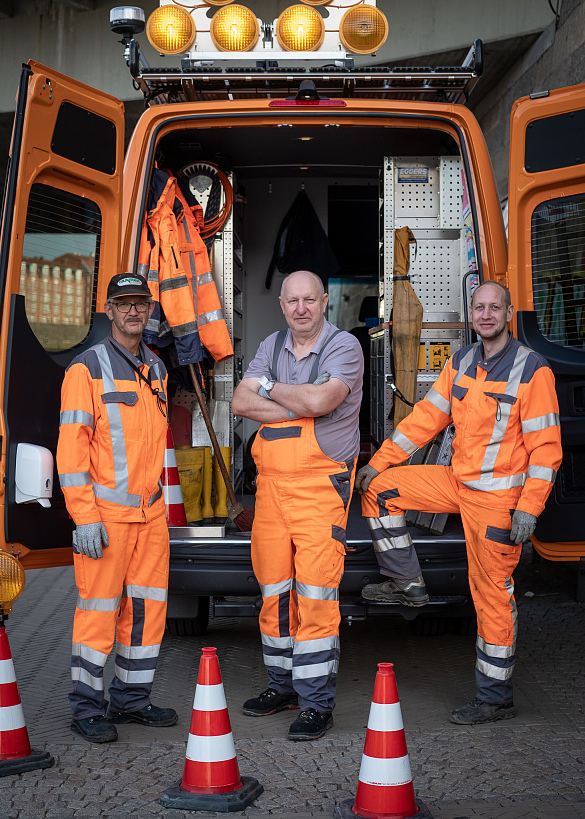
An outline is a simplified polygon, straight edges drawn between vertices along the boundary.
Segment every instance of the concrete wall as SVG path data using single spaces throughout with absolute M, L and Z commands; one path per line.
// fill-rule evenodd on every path
M 585 0 L 561 0 L 559 27 L 551 24 L 529 50 L 500 81 L 496 87 L 481 101 L 475 112 L 484 131 L 492 159 L 496 179 L 501 198 L 507 198 L 510 114 L 514 100 L 531 93 L 574 85 L 585 81 Z

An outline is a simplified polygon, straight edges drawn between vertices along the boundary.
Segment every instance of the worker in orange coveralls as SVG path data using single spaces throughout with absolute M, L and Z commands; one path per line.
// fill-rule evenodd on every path
M 508 289 L 493 281 L 476 288 L 468 314 L 479 341 L 456 352 L 447 362 L 435 384 L 357 475 L 356 487 L 362 494 L 362 513 L 367 519 L 381 572 L 389 578 L 382 583 L 368 585 L 361 591 L 364 599 L 418 606 L 429 602 L 420 567 L 404 517 L 405 509 L 442 513 L 460 513 L 466 538 L 470 585 L 478 620 L 476 675 L 477 694 L 470 703 L 451 712 L 451 721 L 458 724 L 480 724 L 516 716 L 512 682 L 517 634 L 517 615 L 512 574 L 520 558 L 523 542 L 529 539 L 551 490 L 562 458 L 558 406 L 553 374 L 546 360 L 514 339 L 506 327 L 514 313 Z M 451 465 L 389 467 L 403 462 L 450 424 L 455 428 Z
M 301 707 L 301 712 L 287 733 L 290 740 L 315 740 L 332 727 L 339 653 L 339 583 L 343 572 L 347 517 L 359 447 L 359 411 L 362 393 L 363 355 L 359 343 L 350 333 L 339 331 L 324 318 L 328 298 L 320 278 L 307 271 L 296 271 L 283 280 L 280 302 L 289 330 L 273 334 L 263 341 L 233 396 L 232 408 L 234 413 L 262 423 L 251 452 L 258 469 L 255 515 L 252 533 L 252 562 L 263 596 L 260 624 L 264 658 L 268 673 L 269 689 L 244 703 L 243 713 L 253 716 L 267 716 L 283 709 Z
M 73 550 L 78 598 L 75 611 L 71 665 L 73 688 L 69 698 L 73 715 L 71 728 L 89 742 L 110 742 L 118 739 L 115 724 L 133 722 L 158 728 L 172 725 L 178 720 L 174 709 L 157 707 L 150 703 L 150 693 L 165 624 L 169 561 L 169 539 L 161 482 L 167 428 L 166 369 L 158 357 L 141 342 L 142 333 L 154 307 L 146 280 L 138 274 L 114 275 L 108 286 L 105 311 L 112 323 L 111 335 L 73 360 L 66 372 L 63 384 L 57 464 L 67 508 L 76 525 Z M 104 696 L 103 669 L 116 637 L 115 676 L 109 688 L 109 708 Z

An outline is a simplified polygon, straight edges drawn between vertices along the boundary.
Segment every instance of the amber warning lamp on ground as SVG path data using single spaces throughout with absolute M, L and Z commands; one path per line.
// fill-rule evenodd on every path
M 4 616 L 8 615 L 12 610 L 12 604 L 21 594 L 24 589 L 25 583 L 25 572 L 20 562 L 13 556 L 7 552 L 0 550 L 0 623 Z

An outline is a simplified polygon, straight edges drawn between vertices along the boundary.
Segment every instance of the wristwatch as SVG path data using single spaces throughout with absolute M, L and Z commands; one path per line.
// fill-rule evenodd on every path
M 258 393 L 271 400 L 270 391 L 273 387 L 276 382 L 275 380 L 269 380 L 266 376 L 262 376 L 259 380 L 261 387 Z

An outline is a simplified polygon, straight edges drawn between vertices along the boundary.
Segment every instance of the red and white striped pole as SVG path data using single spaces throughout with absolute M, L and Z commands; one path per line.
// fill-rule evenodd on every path
M 264 790 L 257 780 L 249 777 L 240 777 L 235 748 L 218 660 L 215 647 L 207 647 L 202 650 L 187 747 L 183 778 L 179 786 L 165 791 L 158 801 L 164 806 L 176 809 L 230 811 L 241 810 L 251 804 Z
M 30 743 L 17 684 L 13 661 L 6 631 L 0 615 L 0 776 L 4 776 L 42 768 L 51 767 L 55 761 L 49 753 L 32 749 Z
M 353 819 L 357 816 L 367 819 L 432 819 L 432 815 L 420 800 L 416 801 L 405 737 L 401 710 L 392 663 L 379 663 L 367 729 L 355 800 L 346 800 L 334 809 L 334 819 Z

